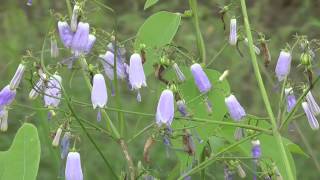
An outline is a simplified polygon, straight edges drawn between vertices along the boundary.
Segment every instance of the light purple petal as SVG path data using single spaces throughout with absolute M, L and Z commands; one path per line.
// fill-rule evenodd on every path
M 135 53 L 130 57 L 129 75 L 129 79 L 131 86 L 132 84 L 133 89 L 140 89 L 142 86 L 147 87 L 146 80 L 142 63 L 141 57 L 139 54 Z
M 276 75 L 278 79 L 278 81 L 280 81 L 284 80 L 286 76 L 290 73 L 291 64 L 291 60 L 292 58 L 290 53 L 289 52 L 281 51 L 278 59 L 275 71 Z
M 193 75 L 194 79 L 195 82 L 198 88 L 201 93 L 205 93 L 209 91 L 210 90 L 212 86 L 210 81 L 209 80 L 207 76 L 200 65 L 201 64 L 196 63 L 191 66 L 191 71 Z
M 93 79 L 93 85 L 91 95 L 91 99 L 93 106 L 94 110 L 96 107 L 103 108 L 106 104 L 108 99 L 107 90 L 105 82 L 105 80 L 102 74 L 96 74 Z
M 61 93 L 61 87 L 60 85 L 62 81 L 62 78 L 58 75 L 54 75 L 50 78 L 44 93 L 45 93 L 44 97 L 45 107 L 50 107 L 48 106 L 54 107 L 58 107 L 59 103 L 60 103 Z
M 240 104 L 234 95 L 231 94 L 230 96 L 225 98 L 225 103 L 228 109 L 230 115 L 232 119 L 236 120 L 234 121 L 239 121 L 244 117 L 246 116 L 245 110 L 244 109 Z
M 1 109 L 5 106 L 7 106 L 11 104 L 15 98 L 16 94 L 16 90 L 11 90 L 9 86 L 10 85 L 5 86 L 0 92 L 0 109 Z
M 229 43 L 231 45 L 236 45 L 237 43 L 237 23 L 236 18 L 235 20 L 234 18 L 230 20 L 230 28 Z
M 303 108 L 308 120 L 310 127 L 314 130 L 315 130 L 319 129 L 319 125 L 317 120 L 313 113 L 312 112 L 307 102 L 303 102 L 302 105 Z
M 173 120 L 174 116 L 174 96 L 172 91 L 167 89 L 163 91 L 160 97 L 157 108 L 156 117 L 156 121 L 159 126 L 162 124 L 166 124 L 169 126 L 170 126 Z
M 79 22 L 77 30 L 74 35 L 72 41 L 71 48 L 77 57 L 80 54 L 85 52 L 89 37 L 89 24 L 87 23 Z
M 63 21 L 64 22 L 60 21 L 58 23 L 58 29 L 60 38 L 65 47 L 68 48 L 71 46 L 72 41 L 73 37 L 73 33 L 70 28 L 70 27 L 67 22 Z
M 25 65 L 21 64 L 19 64 L 19 65 L 15 73 L 15 74 L 12 79 L 9 85 L 11 87 L 9 88 L 13 90 L 17 88 L 18 88 L 19 85 L 23 76 L 25 69 Z
M 83 180 L 83 175 L 82 171 L 81 164 L 80 154 L 77 152 L 69 152 L 67 158 L 65 172 L 65 176 L 66 180 Z

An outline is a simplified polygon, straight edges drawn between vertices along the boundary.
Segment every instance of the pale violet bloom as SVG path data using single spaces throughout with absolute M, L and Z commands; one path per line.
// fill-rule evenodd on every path
M 184 80 L 186 79 L 185 76 L 179 67 L 175 62 L 173 65 L 173 68 L 177 77 L 180 82 L 186 81 Z
M 16 94 L 16 90 L 14 90 L 10 89 L 9 85 L 5 86 L 0 92 L 0 109 L 3 109 L 3 107 L 8 106 L 12 103 L 15 98 Z
M 26 4 L 29 6 L 32 6 L 32 0 L 28 0 Z
M 79 21 L 77 29 L 74 35 L 72 40 L 71 47 L 72 50 L 75 55 L 75 56 L 79 56 L 81 54 L 85 53 L 85 52 L 89 38 L 89 28 L 90 28 L 88 23 L 80 22 Z
M 60 75 L 55 74 L 50 78 L 46 88 L 44 92 L 44 99 L 45 107 L 51 107 L 55 108 L 59 106 L 61 95 L 61 87 L 62 79 Z
M 52 146 L 57 147 L 59 145 L 60 139 L 62 133 L 62 129 L 63 128 L 59 127 L 56 132 L 55 136 L 52 142 Z
M 23 76 L 25 69 L 25 65 L 23 64 L 19 64 L 19 65 L 15 73 L 15 74 L 12 79 L 9 85 L 11 87 L 9 88 L 13 90 L 17 88 L 18 88 L 19 85 Z
M 251 150 L 252 154 L 252 157 L 256 160 L 258 160 L 261 156 L 262 152 L 261 151 L 260 141 L 258 140 L 252 140 L 251 145 L 252 143 L 252 152 Z
M 83 180 L 83 175 L 82 171 L 81 164 L 80 154 L 77 152 L 69 152 L 67 158 L 65 172 L 65 179 L 68 180 Z
M 162 91 L 161 95 L 159 99 L 156 114 L 156 123 L 160 126 L 163 124 L 168 125 L 166 126 L 171 126 L 174 116 L 174 96 L 172 91 L 168 89 L 167 89 L 163 91 Z
M 225 98 L 225 103 L 228 109 L 230 115 L 232 119 L 236 121 L 240 121 L 242 118 L 246 116 L 246 113 L 244 109 L 240 104 L 234 95 L 231 94 L 231 95 Z
M 102 74 L 95 74 L 93 80 L 93 85 L 91 93 L 91 99 L 93 107 L 95 110 L 98 106 L 98 108 L 102 108 L 106 105 L 108 100 L 107 89 L 105 82 L 105 80 Z
M 93 34 L 89 34 L 88 41 L 84 51 L 86 55 L 87 54 L 90 53 L 92 48 L 93 48 L 94 44 L 95 44 L 96 38 Z
M 73 32 L 71 30 L 71 29 L 67 22 L 63 21 L 58 21 L 58 28 L 60 39 L 65 47 L 68 48 L 70 48 L 72 43 L 74 33 L 73 35 Z
M 70 144 L 71 134 L 70 132 L 66 132 L 63 137 L 60 144 L 61 154 L 61 159 L 65 159 L 65 158 L 67 155 L 69 151 Z
M 43 93 L 44 87 L 45 84 L 44 84 L 46 77 L 46 75 L 44 74 L 42 74 L 40 78 L 32 89 L 29 94 L 29 99 L 33 100 L 37 98 L 42 91 Z
M 73 9 L 71 20 L 71 30 L 74 32 L 77 30 L 78 18 L 80 10 L 80 7 L 78 3 L 76 3 Z
M 50 48 L 51 52 L 50 50 L 51 54 L 51 57 L 55 58 L 59 56 L 59 51 L 56 39 L 55 38 L 51 38 L 51 50 Z
M 296 98 L 294 94 L 293 90 L 290 86 L 290 88 L 285 88 L 285 94 L 287 101 L 287 112 L 291 112 L 294 107 L 296 104 Z
M 137 53 L 133 53 L 130 58 L 129 73 L 129 81 L 133 89 L 137 91 L 137 99 L 139 103 L 141 100 L 140 89 L 141 87 L 145 87 L 147 86 L 146 79 L 143 67 L 142 62 L 141 56 Z
M 202 68 L 200 64 L 196 63 L 191 66 L 191 71 L 194 78 L 195 84 L 196 84 L 198 88 L 201 93 L 206 93 L 210 90 L 212 86 L 210 81 L 205 73 Z
M 280 81 L 284 80 L 286 76 L 290 73 L 291 63 L 292 58 L 290 53 L 285 51 L 281 51 L 278 59 L 275 71 L 276 75 L 278 79 L 278 81 Z
M 260 49 L 255 45 L 253 46 L 254 48 L 254 50 L 257 55 L 261 54 L 260 53 Z M 244 41 L 245 45 L 248 46 L 249 46 L 249 43 L 247 38 L 245 38 Z
M 237 20 L 234 18 L 233 17 L 230 21 L 230 28 L 229 43 L 231 45 L 236 45 L 237 43 Z
M 307 102 L 303 102 L 302 105 L 303 108 L 308 120 L 310 127 L 314 130 L 320 129 L 319 128 L 319 124 L 309 105 Z
M 312 113 L 316 116 L 320 114 L 320 108 L 316 101 L 315 100 L 311 92 L 312 91 L 309 91 L 306 96 L 306 100 L 310 109 Z
M 176 102 L 178 110 L 183 117 L 189 116 L 188 115 L 188 113 L 186 105 L 184 100 L 180 100 L 176 101 Z
M 0 108 L 0 130 L 3 132 L 7 131 L 8 127 L 8 112 L 7 107 L 4 107 Z
M 111 51 L 107 51 L 104 55 L 99 55 L 99 58 L 101 58 L 101 62 L 104 68 L 105 72 L 105 73 L 110 80 L 114 80 L 114 74 L 113 70 L 114 64 L 114 55 Z M 123 79 L 127 76 L 125 67 L 121 60 L 117 56 L 117 61 L 116 65 L 117 71 L 117 78 L 119 79 Z

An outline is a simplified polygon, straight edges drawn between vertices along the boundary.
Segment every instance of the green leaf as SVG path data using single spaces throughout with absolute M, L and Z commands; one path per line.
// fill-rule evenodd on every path
M 153 64 L 157 62 L 160 58 L 160 48 L 171 42 L 175 35 L 177 31 L 180 24 L 181 18 L 180 14 L 163 11 L 156 13 L 149 17 L 140 28 L 136 36 L 135 45 L 135 50 L 139 50 L 141 44 L 146 44 L 146 61 L 144 65 L 145 74 L 148 75 L 152 73 L 153 69 Z
M 306 158 L 310 158 L 310 156 L 303 151 L 299 145 L 295 144 L 288 139 L 284 138 L 283 137 L 284 143 L 288 148 L 291 153 L 294 153 L 302 155 L 306 157 Z
M 144 6 L 144 10 L 145 10 L 150 7 L 154 5 L 159 1 L 157 0 L 147 0 Z
M 39 166 L 40 156 L 40 143 L 37 130 L 35 126 L 26 122 L 18 131 L 11 146 L 8 151 L 0 152 L 0 179 L 13 180 L 34 180 L 36 179 Z

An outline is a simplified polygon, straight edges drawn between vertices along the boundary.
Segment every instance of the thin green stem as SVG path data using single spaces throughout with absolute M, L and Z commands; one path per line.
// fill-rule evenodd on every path
M 210 60 L 206 66 L 207 67 L 208 67 L 221 55 L 224 50 L 228 45 L 228 42 L 225 42 L 221 49 L 217 52 L 215 56 Z
M 261 134 L 262 133 L 258 133 L 246 137 L 246 138 L 241 139 L 241 140 L 234 143 L 229 146 L 228 146 L 220 151 L 199 164 L 195 167 L 185 173 L 178 178 L 178 180 L 181 180 L 185 178 L 185 177 L 195 173 L 207 167 L 211 164 L 217 160 L 219 159 L 216 159 L 220 157 L 217 157 L 228 151 L 249 140 Z
M 288 156 L 281 136 L 277 128 L 276 120 L 270 104 L 264 84 L 260 73 L 258 64 L 254 49 L 253 40 L 250 27 L 245 0 L 241 0 L 241 5 L 245 28 L 247 36 L 249 43 L 249 48 L 252 62 L 255 74 L 261 93 L 269 118 L 270 116 L 270 121 L 272 126 L 273 134 L 275 138 L 277 143 L 278 149 L 280 151 L 282 160 L 284 162 L 286 170 L 286 173 L 288 180 L 294 180 L 294 177 L 291 165 L 290 164 Z
M 302 141 L 306 147 L 306 148 L 308 152 L 312 158 L 313 161 L 317 169 L 318 173 L 320 173 L 320 165 L 315 154 L 314 153 L 314 152 L 306 137 L 305 138 L 304 134 L 297 123 L 295 122 L 293 122 L 294 125 L 297 130 L 297 131 L 300 136 Z
M 196 32 L 196 35 L 197 45 L 200 57 L 201 57 L 202 63 L 206 64 L 206 51 L 204 42 L 201 31 L 199 23 L 198 10 L 197 4 L 197 0 L 189 0 L 189 5 L 192 11 L 192 17 Z
M 72 16 L 72 8 L 70 0 L 66 0 L 66 3 L 68 12 L 70 19 Z

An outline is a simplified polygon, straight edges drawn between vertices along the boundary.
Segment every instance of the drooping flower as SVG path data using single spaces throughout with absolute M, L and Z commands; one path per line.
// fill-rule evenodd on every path
M 144 86 L 145 87 L 147 86 L 146 79 L 143 67 L 142 62 L 141 56 L 137 53 L 133 53 L 130 58 L 129 75 L 129 80 L 132 87 L 132 88 L 138 92 L 137 96 L 137 100 L 140 102 L 141 101 L 140 88 Z
M 242 178 L 242 179 L 246 177 L 246 173 L 242 167 L 240 163 L 238 163 L 236 167 L 238 175 L 240 175 L 238 176 Z
M 19 65 L 15 73 L 15 74 L 12 79 L 9 85 L 12 90 L 16 89 L 19 85 L 23 76 L 25 69 L 25 65 L 23 64 L 19 64 Z
M 311 92 L 312 91 L 309 91 L 306 96 L 306 99 L 311 112 L 316 116 L 320 114 L 320 108 L 316 101 L 315 100 Z
M 7 107 L 4 107 L 0 108 L 0 130 L 3 132 L 7 131 L 8 127 L 8 112 Z
M 205 73 L 202 68 L 200 64 L 196 63 L 191 66 L 191 71 L 193 75 L 194 79 L 195 82 L 198 88 L 201 93 L 206 93 L 210 90 L 212 86 L 210 81 Z
M 309 105 L 307 102 L 303 102 L 302 105 L 303 108 L 308 120 L 310 127 L 314 130 L 320 129 L 319 128 L 319 124 Z
M 69 152 L 67 158 L 65 172 L 65 176 L 66 180 L 83 180 L 83 175 L 82 171 L 81 164 L 80 154 L 77 152 Z
M 237 43 L 237 20 L 234 18 L 233 17 L 230 21 L 230 28 L 229 43 L 231 45 L 236 45 Z
M 70 144 L 71 134 L 70 132 L 66 132 L 63 137 L 60 144 L 61 152 L 61 159 L 65 159 L 65 158 L 67 155 L 69 151 Z
M 71 21 L 70 26 L 71 24 L 71 30 L 74 32 L 76 32 L 77 28 L 78 20 L 79 13 L 80 11 L 80 7 L 78 3 L 76 3 L 73 9 L 72 15 L 71 17 Z
M 52 146 L 57 147 L 59 145 L 60 139 L 62 133 L 62 129 L 63 128 L 59 127 L 56 132 L 55 136 L 52 142 Z
M 32 0 L 28 0 L 26 4 L 29 6 L 32 6 Z
M 40 78 L 32 89 L 29 94 L 29 99 L 33 100 L 37 98 L 39 96 L 40 92 L 42 92 L 44 89 L 44 82 L 46 78 L 46 75 L 44 74 L 42 74 Z
M 186 105 L 184 100 L 180 100 L 176 101 L 176 102 L 178 110 L 183 117 L 189 116 L 188 115 L 188 113 Z
M 55 58 L 59 56 L 59 51 L 56 39 L 55 38 L 51 38 L 51 57 Z
M 294 94 L 293 90 L 290 86 L 290 88 L 285 88 L 285 94 L 287 101 L 287 112 L 291 112 L 294 107 L 296 104 L 296 98 Z
M 113 70 L 114 64 L 114 54 L 110 51 L 108 51 L 103 55 L 98 56 L 101 58 L 101 62 L 104 68 L 105 72 L 105 73 L 110 80 L 114 80 L 114 74 Z M 117 61 L 116 65 L 117 71 L 117 78 L 119 79 L 123 79 L 127 77 L 125 67 L 120 58 L 119 60 L 117 56 Z
M 90 53 L 92 48 L 93 48 L 94 44 L 96 40 L 96 38 L 93 34 L 89 34 L 88 41 L 84 51 L 86 55 L 87 54 Z
M 58 29 L 60 38 L 63 44 L 66 48 L 70 48 L 72 43 L 74 33 L 73 35 L 73 32 L 71 30 L 71 29 L 67 22 L 63 21 L 58 21 Z
M 254 48 L 254 50 L 257 55 L 261 54 L 260 53 L 260 49 L 255 45 L 253 46 Z M 245 45 L 249 46 L 249 43 L 247 38 L 245 38 L 244 41 Z
M 105 85 L 105 80 L 102 74 L 95 74 L 93 80 L 93 85 L 91 93 L 91 99 L 93 107 L 95 110 L 98 106 L 98 108 L 103 108 L 107 103 L 108 98 L 106 84 Z
M 240 104 L 234 95 L 231 94 L 231 95 L 225 98 L 225 103 L 228 109 L 230 115 L 232 119 L 236 121 L 240 121 L 242 118 L 246 116 L 246 113 L 244 109 Z
M 226 164 L 224 167 L 224 179 L 227 180 L 233 180 L 234 173 Z
M 60 75 L 55 74 L 50 78 L 46 88 L 44 92 L 44 99 L 45 107 L 51 107 L 55 108 L 59 106 L 61 95 L 61 87 L 62 79 Z
M 75 56 L 79 56 L 80 54 L 85 53 L 86 48 L 88 43 L 89 35 L 89 24 L 87 23 L 79 22 L 78 25 L 77 29 L 74 35 L 72 40 L 71 47 L 72 50 L 75 55 Z
M 277 77 L 279 82 L 285 79 L 285 78 L 290 72 L 291 64 L 291 60 L 292 58 L 290 53 L 285 51 L 281 51 L 278 59 L 275 71 Z
M 1 109 L 5 106 L 9 106 L 13 101 L 15 98 L 16 94 L 16 90 L 14 90 L 10 89 L 9 85 L 5 86 L 0 92 L 0 109 Z
M 179 67 L 175 62 L 173 65 L 173 68 L 179 81 L 181 82 L 185 81 L 186 77 L 185 79 L 185 76 Z
M 163 90 L 159 99 L 156 114 L 156 123 L 160 126 L 163 124 L 170 126 L 173 120 L 174 116 L 174 96 L 172 91 L 168 89 L 164 90 Z
M 251 150 L 252 156 L 253 157 L 255 161 L 259 160 L 259 159 L 261 156 L 261 150 L 260 141 L 258 140 L 253 140 L 252 142 L 251 140 L 252 148 Z

